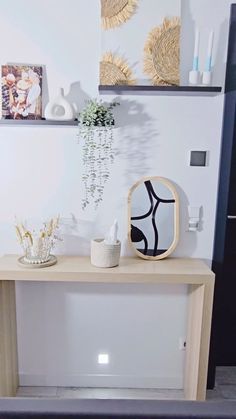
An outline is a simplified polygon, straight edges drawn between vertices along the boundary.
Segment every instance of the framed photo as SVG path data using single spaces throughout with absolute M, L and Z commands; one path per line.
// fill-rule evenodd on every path
M 2 116 L 3 119 L 29 119 L 33 120 L 38 119 L 42 119 L 42 66 L 26 65 L 21 65 L 15 64 L 13 65 L 3 65 L 1 69 L 1 76 Z

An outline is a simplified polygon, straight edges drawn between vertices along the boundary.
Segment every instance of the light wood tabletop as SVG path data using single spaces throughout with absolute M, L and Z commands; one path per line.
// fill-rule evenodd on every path
M 196 259 L 169 258 L 157 261 L 146 261 L 137 257 L 121 257 L 119 266 L 112 268 L 98 268 L 91 265 L 89 257 L 71 256 L 57 256 L 58 260 L 57 264 L 50 267 L 35 269 L 30 269 L 23 266 L 19 266 L 17 260 L 19 256 L 15 255 L 6 255 L 0 258 L 0 280 L 12 280 L 16 281 L 20 280 L 31 281 L 35 280 L 44 281 L 65 281 L 94 282 L 149 283 L 156 283 L 160 282 L 190 284 L 202 284 L 210 280 L 214 280 L 214 275 L 206 264 L 202 260 Z

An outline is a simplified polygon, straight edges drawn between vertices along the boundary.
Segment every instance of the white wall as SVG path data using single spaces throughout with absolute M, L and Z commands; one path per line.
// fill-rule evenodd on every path
M 211 259 L 212 253 L 220 148 L 223 99 L 222 95 L 216 97 L 136 96 L 121 96 L 115 142 L 117 153 L 110 180 L 106 188 L 103 203 L 97 212 L 89 211 L 84 213 L 81 208 L 81 145 L 77 145 L 77 128 L 39 127 L 0 127 L 0 253 L 20 253 L 13 229 L 14 215 L 41 219 L 59 213 L 67 219 L 73 213 L 78 224 L 69 223 L 64 242 L 59 251 L 68 254 L 89 254 L 89 238 L 102 235 L 116 216 L 120 225 L 120 237 L 123 243 L 123 254 L 130 254 L 126 241 L 126 200 L 129 187 L 142 176 L 157 175 L 167 177 L 175 183 L 181 199 L 181 230 L 180 241 L 174 256 L 196 257 Z M 183 354 L 178 348 L 178 338 L 185 334 L 186 312 L 186 289 L 127 286 L 90 286 L 71 284 L 22 284 L 17 285 L 17 307 L 19 362 L 22 384 L 98 385 L 182 386 Z M 48 1 L 42 0 L 37 3 L 27 0 L 7 2 L 0 0 L 0 62 L 40 63 L 46 67 L 49 96 L 54 95 L 58 87 L 63 86 L 70 99 L 80 107 L 86 97 L 97 97 L 98 65 L 100 54 L 99 1 L 91 0 Z M 192 60 L 193 26 L 195 20 L 203 33 L 201 57 L 205 54 L 208 30 L 214 28 L 216 35 L 214 84 L 223 84 L 224 75 L 230 0 L 182 0 L 182 78 L 184 83 Z M 203 206 L 203 230 L 197 234 L 187 233 L 187 204 Z M 190 149 L 210 150 L 209 166 L 205 168 L 189 168 L 188 155 Z M 101 370 L 95 361 L 98 351 L 109 351 L 112 362 L 108 368 Z M 103 373 L 108 376 L 104 381 Z

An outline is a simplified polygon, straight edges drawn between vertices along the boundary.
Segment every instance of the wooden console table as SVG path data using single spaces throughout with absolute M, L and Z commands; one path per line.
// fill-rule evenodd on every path
M 53 281 L 99 283 L 127 283 L 184 284 L 189 285 L 189 304 L 185 370 L 184 377 L 184 388 L 186 400 L 205 400 L 211 323 L 214 285 L 214 275 L 210 270 L 201 260 L 189 259 L 171 258 L 159 261 L 147 261 L 136 258 L 122 258 L 119 266 L 115 268 L 103 269 L 91 266 L 89 257 L 75 257 L 63 256 L 58 258 L 58 263 L 52 267 L 40 269 L 30 269 L 18 267 L 16 255 L 8 255 L 0 258 L 0 396 L 15 396 L 18 385 L 18 376 L 17 353 L 15 295 L 15 281 Z

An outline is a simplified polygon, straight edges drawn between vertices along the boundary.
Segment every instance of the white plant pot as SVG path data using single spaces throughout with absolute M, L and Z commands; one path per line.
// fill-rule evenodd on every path
M 119 265 L 121 246 L 121 242 L 119 241 L 118 240 L 116 244 L 110 245 L 105 243 L 103 239 L 95 239 L 91 240 L 91 264 L 97 267 L 105 268 L 109 268 L 114 267 Z

